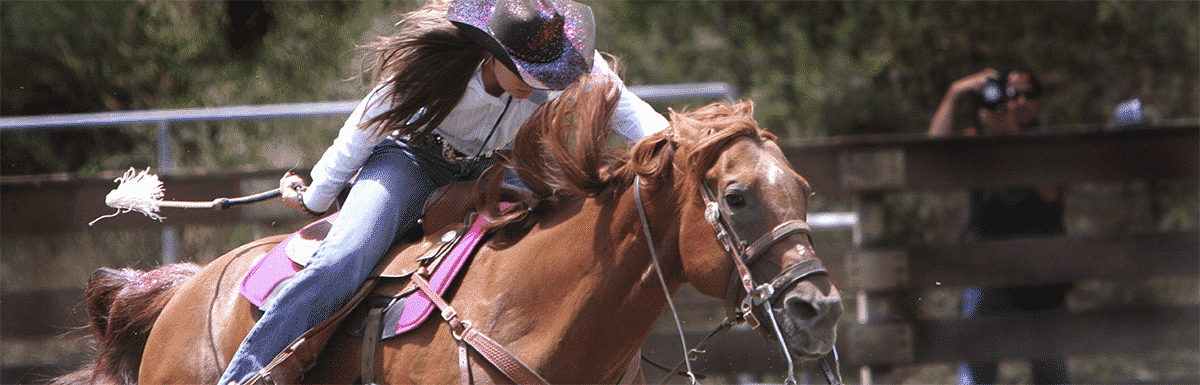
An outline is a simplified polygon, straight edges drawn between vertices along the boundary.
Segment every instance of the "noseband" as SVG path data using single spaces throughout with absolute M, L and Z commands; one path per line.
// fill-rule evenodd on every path
M 812 241 L 811 227 L 804 220 L 788 220 L 781 223 L 752 243 L 742 240 L 733 229 L 728 218 L 720 209 L 716 196 L 706 183 L 701 182 L 705 205 L 705 219 L 714 229 L 718 241 L 733 261 L 735 266 L 727 291 L 726 300 L 728 316 L 721 325 L 694 349 L 685 352 L 684 362 L 676 366 L 671 375 L 682 365 L 687 367 L 687 374 L 695 384 L 695 377 L 691 370 L 689 361 L 696 359 L 695 353 L 702 353 L 705 345 L 717 335 L 737 324 L 744 322 L 756 330 L 762 324 L 753 313 L 756 306 L 770 317 L 774 333 L 781 345 L 788 367 L 787 384 L 795 384 L 794 366 L 789 349 L 775 318 L 771 303 L 789 287 L 816 274 L 828 274 L 820 260 L 815 258 L 802 261 L 788 268 L 766 283 L 757 285 L 749 268 L 766 251 L 785 238 L 795 234 L 804 234 Z M 633 188 L 636 203 L 654 262 L 665 291 L 665 281 L 661 272 L 641 197 L 640 176 L 635 176 Z M 842 384 L 840 375 L 823 356 L 819 361 L 830 384 Z M 733 281 L 738 281 L 746 294 L 739 305 L 734 305 L 739 291 Z M 835 347 L 829 354 L 836 364 L 837 356 Z M 675 310 L 670 298 L 670 293 L 666 293 L 673 315 Z M 683 341 L 682 329 L 676 314 L 676 323 Z
M 804 234 L 812 243 L 811 227 L 804 220 L 787 220 L 778 225 L 751 244 L 741 239 L 733 229 L 730 221 L 721 210 L 715 195 L 707 184 L 701 183 L 705 205 L 705 219 L 712 226 L 720 244 L 734 262 L 735 270 L 731 276 L 731 283 L 727 290 L 726 302 L 729 306 L 730 315 L 736 318 L 743 318 L 753 329 L 761 325 L 752 311 L 754 306 L 770 305 L 786 288 L 813 275 L 828 273 L 819 259 L 809 259 L 793 265 L 770 281 L 761 285 L 756 284 L 749 267 L 769 249 L 780 241 L 794 234 Z M 738 281 L 747 295 L 739 306 L 732 306 L 739 292 L 732 281 Z

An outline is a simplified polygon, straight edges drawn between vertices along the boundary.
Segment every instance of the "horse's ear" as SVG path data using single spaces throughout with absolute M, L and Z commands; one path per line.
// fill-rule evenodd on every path
M 751 100 L 744 100 L 733 105 L 733 108 L 738 111 L 739 114 L 752 118 L 754 113 L 755 103 Z

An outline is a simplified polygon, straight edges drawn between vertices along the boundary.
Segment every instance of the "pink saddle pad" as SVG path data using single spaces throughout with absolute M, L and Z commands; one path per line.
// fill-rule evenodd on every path
M 283 281 L 296 275 L 302 268 L 328 232 L 337 214 L 315 222 L 292 234 L 266 254 L 247 274 L 241 285 L 242 296 L 261 309 L 276 286 Z M 441 296 L 455 279 L 486 233 L 483 226 L 489 220 L 481 214 L 434 270 L 427 282 Z M 395 335 L 401 334 L 414 328 L 424 321 L 432 312 L 435 307 L 431 300 L 422 292 L 418 291 L 407 298 L 395 329 Z M 511 204 L 502 204 L 501 208 L 507 208 Z
M 431 287 L 440 295 L 444 294 L 451 282 L 456 278 L 462 267 L 476 248 L 485 233 L 483 226 L 486 222 L 486 216 L 480 215 L 459 241 L 436 268 L 428 281 Z M 413 329 L 426 319 L 435 307 L 431 300 L 422 291 L 417 291 L 407 299 L 397 325 L 395 334 L 399 335 Z
M 261 309 L 272 291 L 279 283 L 294 276 L 308 261 L 328 232 L 339 213 L 334 214 L 314 222 L 289 236 L 271 250 L 255 264 L 242 280 L 240 291 L 243 296 L 253 304 Z

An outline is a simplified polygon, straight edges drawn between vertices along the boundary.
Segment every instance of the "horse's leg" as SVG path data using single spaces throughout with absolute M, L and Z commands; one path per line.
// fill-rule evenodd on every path
M 252 304 L 240 296 L 238 285 L 257 257 L 267 252 L 284 237 L 278 236 L 253 242 L 232 251 L 212 262 L 180 288 L 157 320 L 148 339 L 140 369 L 140 382 L 146 384 L 183 383 L 215 383 L 240 343 L 252 327 L 257 316 Z

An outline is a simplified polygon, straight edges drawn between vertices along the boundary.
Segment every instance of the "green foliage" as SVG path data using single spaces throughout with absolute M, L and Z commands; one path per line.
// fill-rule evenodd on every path
M 628 59 L 632 81 L 650 83 L 684 81 L 729 81 L 737 86 L 743 97 L 757 102 L 759 122 L 790 139 L 852 134 L 923 132 L 950 82 L 988 67 L 1000 69 L 1026 67 L 1040 73 L 1049 95 L 1044 115 L 1047 124 L 1096 125 L 1104 123 L 1116 102 L 1139 97 L 1163 119 L 1194 118 L 1198 115 L 1197 44 L 1200 4 L 1193 2 L 1028 2 L 873 2 L 851 1 L 794 2 L 679 2 L 605 1 L 600 25 L 623 25 L 602 31 L 601 47 Z
M 1161 120 L 1200 117 L 1200 42 L 1200 3 L 1188 1 L 1134 2 L 1002 1 L 816 1 L 790 2 L 708 1 L 698 2 L 612 0 L 591 3 L 598 21 L 598 48 L 622 58 L 628 84 L 722 81 L 736 85 L 742 98 L 756 101 L 759 122 L 789 140 L 856 134 L 923 132 L 949 83 L 985 68 L 1027 67 L 1039 73 L 1048 91 L 1043 119 L 1050 125 L 1096 126 L 1105 123 L 1115 103 L 1137 97 Z M 419 6 L 415 1 L 253 1 L 192 2 L 140 1 L 10 1 L 0 3 L 2 116 L 357 99 L 365 92 L 356 48 L 376 35 L 389 34 L 399 14 Z M 288 167 L 314 163 L 340 124 L 322 121 L 215 124 L 176 130 L 176 139 L 185 150 L 176 159 L 188 168 L 268 167 L 286 163 L 261 150 L 282 141 L 295 155 Z M 89 173 L 115 167 L 110 163 L 132 152 L 139 163 L 152 163 L 152 128 L 126 130 L 94 130 L 47 134 L 5 134 L 0 141 L 3 175 L 55 172 Z M 698 99 L 672 103 L 673 108 L 697 107 Z
M 0 115 L 17 115 L 181 108 L 355 99 L 364 91 L 358 82 L 349 81 L 359 68 L 354 61 L 356 45 L 367 41 L 366 31 L 380 32 L 375 18 L 397 19 L 394 15 L 404 4 L 377 2 L 271 2 L 251 1 L 207 2 L 145 1 L 21 1 L 1 3 L 3 92 Z M 60 172 L 86 173 L 154 164 L 154 127 L 143 127 L 130 130 L 80 130 L 50 133 L 6 133 L 2 139 L 3 175 Z M 180 150 L 177 159 L 184 167 L 222 168 L 241 167 L 277 167 L 256 150 L 275 140 L 309 139 L 298 149 L 310 163 L 332 139 L 338 125 L 307 126 L 302 122 L 237 122 L 173 129 Z M 108 164 L 113 159 L 133 160 L 132 164 Z

